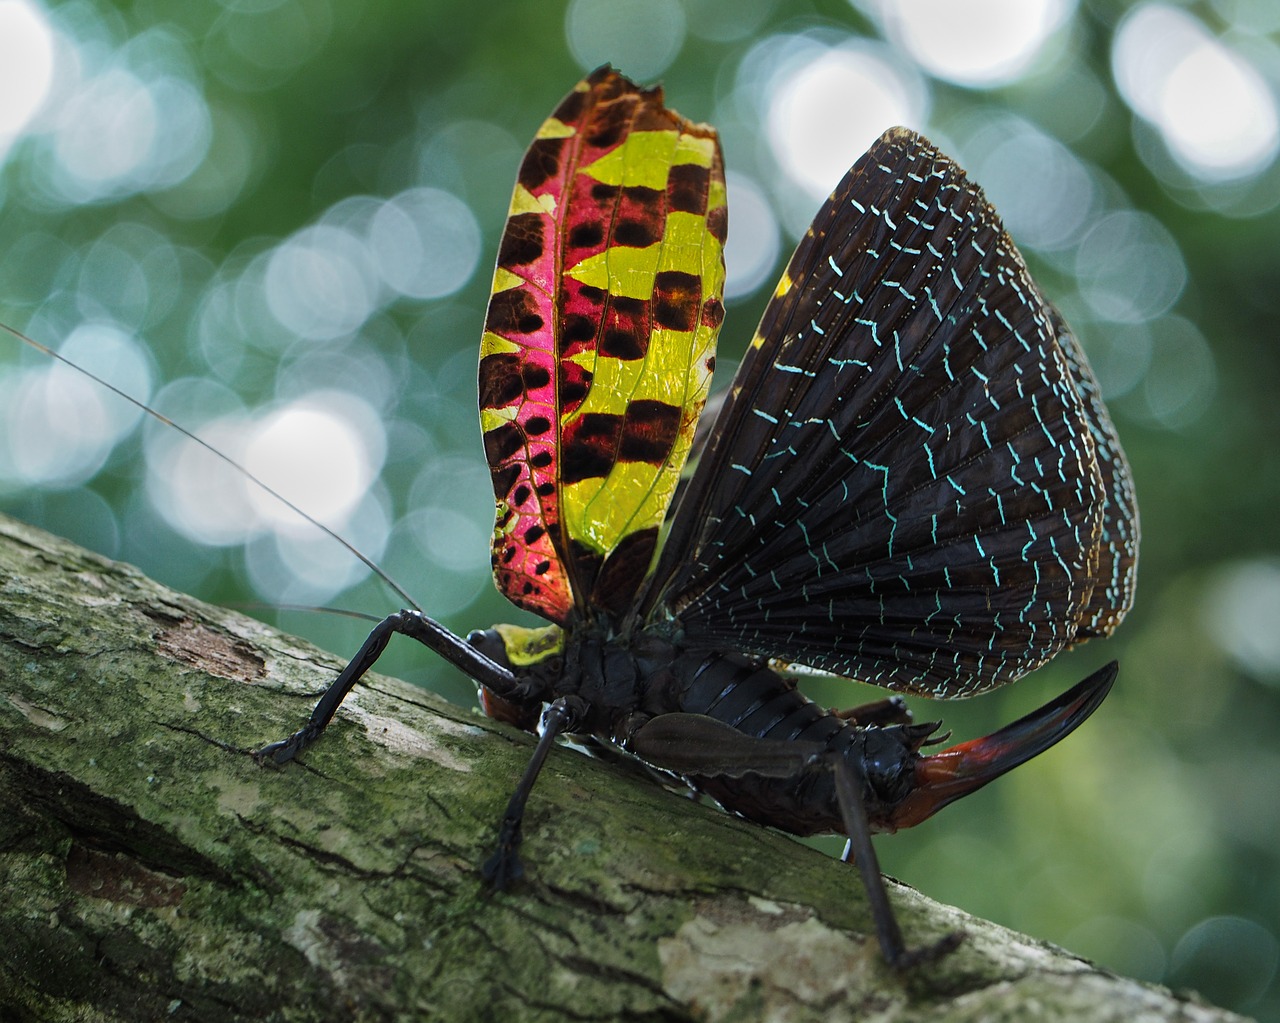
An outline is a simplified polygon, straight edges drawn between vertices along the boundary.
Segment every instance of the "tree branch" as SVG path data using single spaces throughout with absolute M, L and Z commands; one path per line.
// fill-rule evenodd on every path
M 373 676 L 346 701 L 322 742 L 285 770 L 261 767 L 245 751 L 297 729 L 340 664 L 299 640 L 165 589 L 136 572 L 30 528 L 0 518 L 0 1016 L 7 1020 L 607 1019 L 612 1020 L 914 1020 L 999 1018 L 1224 1021 L 1238 1017 L 1102 971 L 1062 951 L 894 886 L 890 892 L 910 942 L 918 944 L 962 928 L 968 940 L 945 962 L 902 978 L 882 965 L 856 876 L 850 869 L 790 840 L 664 790 L 627 767 L 556 749 L 530 803 L 525 832 L 526 879 L 510 893 L 486 895 L 478 875 L 510 791 L 532 750 L 531 739 L 401 682 Z

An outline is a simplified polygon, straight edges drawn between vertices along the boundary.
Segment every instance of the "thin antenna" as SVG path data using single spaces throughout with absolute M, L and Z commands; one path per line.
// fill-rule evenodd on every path
M 264 492 L 337 542 L 380 578 L 409 607 L 421 612 L 421 608 L 411 596 L 382 569 L 350 542 L 308 513 L 230 457 L 192 432 L 96 374 L 76 364 L 59 353 L 10 326 L 0 322 L 0 328 L 35 349 L 80 373 L 125 400 L 156 420 L 172 428 L 236 470 Z

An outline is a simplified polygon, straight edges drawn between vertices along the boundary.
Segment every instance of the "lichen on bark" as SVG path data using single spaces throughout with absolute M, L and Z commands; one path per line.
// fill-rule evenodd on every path
M 512 786 L 531 752 L 530 738 L 401 682 L 373 676 L 345 704 L 323 740 L 287 769 L 263 768 L 247 751 L 296 728 L 340 664 L 337 659 L 251 620 L 167 590 L 136 572 L 25 526 L 0 519 L 0 994 L 4 1020 L 561 1020 L 969 1020 L 1009 1018 L 1219 1021 L 1237 1017 L 1095 968 L 1066 952 L 944 907 L 899 884 L 890 892 L 910 940 L 922 943 L 959 927 L 969 936 L 958 952 L 933 968 L 902 978 L 881 963 L 857 880 L 848 868 L 794 842 L 666 790 L 638 772 L 566 749 L 554 751 L 529 807 L 524 846 L 528 876 L 509 893 L 487 893 L 478 873 Z

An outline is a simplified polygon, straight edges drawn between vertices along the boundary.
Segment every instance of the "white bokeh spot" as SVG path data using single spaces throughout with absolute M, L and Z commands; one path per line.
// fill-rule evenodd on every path
M 608 61 L 632 78 L 639 81 L 656 78 L 668 68 L 683 47 L 687 26 L 684 10 L 678 0 L 647 0 L 643 3 L 608 0 L 571 0 L 565 15 L 565 33 L 569 48 L 582 69 L 590 70 Z
M 1271 164 L 1280 150 L 1280 121 L 1275 96 L 1261 74 L 1238 53 L 1224 44 L 1189 13 L 1164 4 L 1152 3 L 1138 7 L 1125 16 L 1114 36 L 1111 61 L 1119 90 L 1130 107 L 1159 130 L 1170 153 L 1183 169 L 1203 181 L 1223 181 L 1255 175 Z
M 990 87 L 1015 81 L 1030 70 L 1049 38 L 1070 15 L 1076 4 L 1068 0 L 913 0 L 881 0 L 875 6 L 892 39 L 904 48 L 923 69 L 936 77 L 967 86 Z
M 52 31 L 42 11 L 24 0 L 0 0 L 0 161 L 13 140 L 18 137 L 46 100 L 53 80 L 54 62 L 54 39 Z
M 776 159 L 789 176 L 813 198 L 824 198 L 833 190 L 845 172 L 885 130 L 896 125 L 919 126 L 925 114 L 925 98 L 922 86 L 883 47 L 856 42 L 826 49 L 811 60 L 794 64 L 780 73 L 767 113 L 768 140 Z
M 359 399 L 342 391 L 314 393 L 267 414 L 251 427 L 245 446 L 244 463 L 246 470 L 313 517 L 328 523 L 341 524 L 366 494 L 381 468 L 387 442 L 376 412 Z M 249 499 L 256 512 L 277 531 L 313 533 L 295 512 L 260 488 L 249 485 Z

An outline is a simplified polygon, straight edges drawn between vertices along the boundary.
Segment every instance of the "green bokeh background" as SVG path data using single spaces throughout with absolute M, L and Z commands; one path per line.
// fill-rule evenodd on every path
M 924 130 L 945 140 L 1013 113 L 1054 134 L 1052 109 L 1084 81 L 1105 93 L 1092 122 L 1062 142 L 1110 178 L 1113 206 L 1148 212 L 1168 231 L 1186 263 L 1187 283 L 1173 309 L 1207 340 L 1212 364 L 1188 363 L 1185 373 L 1210 373 L 1194 411 L 1161 421 L 1137 386 L 1109 400 L 1137 482 L 1143 530 L 1138 604 L 1116 637 L 1069 653 L 1018 686 L 968 704 L 916 707 L 926 720 L 941 714 L 961 738 L 983 734 L 1044 702 L 1110 658 L 1121 660 L 1120 682 L 1098 715 L 1060 747 L 915 831 L 879 841 L 885 869 L 935 897 L 1065 946 L 1127 974 L 1202 991 L 1211 1000 L 1265 1020 L 1280 1020 L 1276 972 L 1280 909 L 1280 663 L 1232 656 L 1231 620 L 1250 622 L 1260 648 L 1274 652 L 1280 624 L 1280 472 L 1278 468 L 1280 356 L 1280 212 L 1261 200 L 1250 215 L 1213 213 L 1161 178 L 1157 140 L 1117 95 L 1110 64 L 1113 33 L 1128 4 L 1094 0 L 1076 8 L 1025 79 L 995 89 L 965 88 L 926 78 L 933 105 Z M 20 139 L 0 169 L 0 318 L 53 346 L 85 320 L 121 322 L 120 312 L 64 267 L 119 225 L 146 225 L 182 253 L 167 301 L 124 326 L 146 341 L 159 381 L 217 373 L 253 407 L 273 399 L 277 367 L 298 356 L 298 347 L 249 349 L 230 370 L 192 339 L 203 293 L 218 269 L 265 250 L 351 195 L 389 196 L 419 184 L 447 190 L 467 203 L 483 233 L 481 264 L 463 289 L 439 301 L 395 301 L 363 329 L 364 343 L 397 369 L 398 388 L 379 407 L 394 422 L 418 424 L 410 443 L 397 426 L 382 480 L 399 517 L 409 512 L 423 452 L 483 462 L 474 412 L 474 365 L 491 265 L 521 147 L 563 93 L 606 52 L 573 54 L 562 3 L 312 0 L 196 4 L 84 0 L 45 7 L 51 21 L 98 56 L 128 48 L 135 66 L 178 59 L 217 116 L 204 181 L 216 183 L 219 161 L 247 168 L 228 200 L 199 214 L 182 184 L 75 203 L 49 199 L 36 139 Z M 778 175 L 732 86 L 751 47 L 766 36 L 807 32 L 828 40 L 883 37 L 875 20 L 841 0 L 672 1 L 653 10 L 684 14 L 684 41 L 662 74 L 669 102 L 687 116 L 724 125 L 727 164 L 769 187 Z M 0 508 L 123 559 L 213 602 L 253 603 L 241 548 L 198 548 L 162 524 L 141 493 L 142 430 L 133 431 L 92 479 L 74 487 L 0 484 Z M 1125 329 L 1071 314 L 1081 306 L 1068 264 L 1028 253 L 1034 271 L 1069 314 L 1094 357 L 1125 345 Z M 786 239 L 765 285 L 730 305 L 721 345 L 725 366 L 742 351 L 794 238 Z M 389 653 L 387 669 L 470 702 L 466 680 L 404 643 Z M 354 650 L 365 629 L 358 621 L 262 611 L 338 652 Z M 476 594 L 445 617 L 459 631 L 513 617 L 500 596 L 471 579 Z M 394 572 L 429 613 L 443 567 L 413 562 Z M 382 615 L 397 603 L 368 582 L 334 601 Z M 1231 3 L 1182 4 L 1212 31 L 1226 31 Z M 0 340 L 0 374 L 39 364 L 41 355 Z M 481 522 L 474 573 L 483 573 L 490 506 L 460 505 Z M 853 705 L 871 693 L 852 686 L 816 694 L 825 702 Z M 35 236 L 59 239 L 69 261 L 46 261 L 50 247 L 23 248 Z M 1258 189 L 1280 194 L 1271 166 Z M 1168 317 L 1150 326 L 1159 353 Z M 1260 64 L 1275 90 L 1276 64 Z

